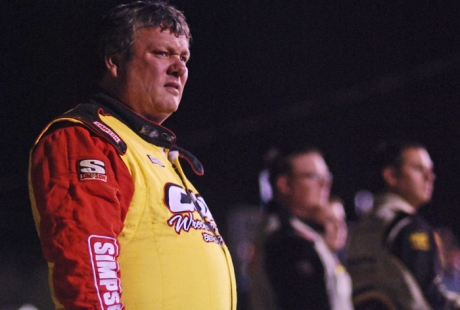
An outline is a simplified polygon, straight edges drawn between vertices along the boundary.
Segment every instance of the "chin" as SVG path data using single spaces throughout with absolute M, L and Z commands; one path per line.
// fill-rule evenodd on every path
M 431 193 L 426 193 L 424 196 L 424 200 L 427 202 L 431 201 L 432 197 L 432 193 L 430 192 Z
M 179 106 L 179 103 L 174 103 L 170 104 L 165 112 L 166 113 L 170 115 L 178 110 Z
M 431 198 L 422 198 L 424 199 L 420 199 L 420 201 L 418 205 L 419 205 L 419 207 L 423 206 L 431 201 Z

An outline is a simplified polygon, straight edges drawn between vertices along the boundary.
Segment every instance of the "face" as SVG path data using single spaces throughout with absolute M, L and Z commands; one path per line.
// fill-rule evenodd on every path
M 333 251 L 338 251 L 345 247 L 347 237 L 347 233 L 346 216 L 342 203 L 336 201 L 332 201 L 329 205 L 325 207 L 325 215 L 324 219 L 325 235 L 325 240 L 329 248 Z
M 294 214 L 301 218 L 308 219 L 314 219 L 314 215 L 316 211 L 327 203 L 330 191 L 332 178 L 329 169 L 322 156 L 317 153 L 309 153 L 296 156 L 292 160 L 292 173 L 286 177 L 286 194 L 289 198 L 288 201 L 289 207 Z
M 430 201 L 432 196 L 435 177 L 433 170 L 433 163 L 427 151 L 422 148 L 409 148 L 404 151 L 402 164 L 400 169 L 394 171 L 394 176 L 390 177 L 388 181 L 390 189 L 401 196 L 413 206 L 418 207 Z
M 121 58 L 113 61 L 115 67 L 108 70 L 113 74 L 118 85 L 112 89 L 116 96 L 138 114 L 149 120 L 160 124 L 178 109 L 188 76 L 188 71 L 186 64 L 190 56 L 188 39 L 184 36 L 177 37 L 168 30 L 162 31 L 158 28 L 141 28 L 137 31 L 130 59 Z

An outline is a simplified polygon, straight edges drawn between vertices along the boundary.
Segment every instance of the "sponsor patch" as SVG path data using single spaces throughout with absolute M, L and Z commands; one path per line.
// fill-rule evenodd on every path
M 192 229 L 199 230 L 209 230 L 208 226 L 207 225 L 203 220 L 199 219 L 195 219 L 193 212 L 190 212 L 186 214 L 177 214 L 172 216 L 168 221 L 168 225 L 174 228 L 177 234 L 181 234 L 181 231 L 189 232 L 191 228 Z
M 92 123 L 100 129 L 100 130 L 104 132 L 109 136 L 118 144 L 122 141 L 120 137 L 116 134 L 109 128 L 103 124 L 97 121 L 96 121 Z
M 97 180 L 107 182 L 107 177 L 105 167 L 105 162 L 95 159 L 86 159 L 78 162 L 78 166 L 79 176 L 80 181 L 93 180 Z
M 196 209 L 191 199 L 187 194 L 185 190 L 180 186 L 168 182 L 165 186 L 165 192 L 166 196 L 165 202 L 170 211 L 174 213 L 187 212 L 192 212 Z
M 163 163 L 158 159 L 151 155 L 146 154 L 148 155 L 147 156 L 150 160 L 153 163 L 158 165 L 162 167 L 165 167 Z
M 413 249 L 416 250 L 426 251 L 430 250 L 430 243 L 428 234 L 424 232 L 419 232 L 411 234 L 409 238 Z
M 225 243 L 220 235 L 216 224 L 209 209 L 204 200 L 201 196 L 196 196 L 190 192 L 189 193 L 181 186 L 171 183 L 167 183 L 165 186 L 165 204 L 173 215 L 168 219 L 167 224 L 174 229 L 177 234 L 184 232 L 188 233 L 191 229 L 196 230 L 203 230 L 203 240 L 208 243 L 213 242 L 221 245 Z M 198 214 L 194 212 L 198 210 Z
M 121 291 L 121 285 L 119 277 L 118 278 L 119 265 L 116 259 L 119 253 L 119 250 L 116 239 L 104 236 L 92 235 L 88 238 L 88 243 L 91 260 L 94 282 L 102 310 L 119 310 L 123 309 L 123 304 L 120 299 Z
M 212 235 L 208 233 L 202 233 L 203 239 L 204 241 L 210 243 L 208 242 L 213 242 L 218 244 L 223 246 L 224 242 L 223 238 L 219 235 Z

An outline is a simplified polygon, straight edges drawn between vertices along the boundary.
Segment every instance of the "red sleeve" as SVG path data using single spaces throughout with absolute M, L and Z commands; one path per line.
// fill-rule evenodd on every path
M 117 238 L 123 228 L 123 224 L 134 190 L 131 176 L 126 166 L 113 146 L 103 140 L 82 126 L 71 125 L 57 129 L 43 137 L 35 148 L 31 156 L 30 176 L 32 187 L 32 193 L 39 216 L 37 222 L 43 253 L 46 260 L 54 264 L 52 279 L 55 297 L 67 309 L 107 309 L 107 305 L 113 305 L 113 309 L 121 309 L 122 305 L 119 300 L 121 295 L 120 274 L 117 260 L 119 249 Z

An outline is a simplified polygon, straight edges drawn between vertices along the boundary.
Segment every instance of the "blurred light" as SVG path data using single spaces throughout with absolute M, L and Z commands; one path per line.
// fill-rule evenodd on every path
M 19 309 L 18 307 L 18 310 L 39 310 L 38 308 L 31 304 L 26 304 L 22 305 Z
M 356 193 L 354 198 L 355 208 L 355 212 L 358 217 L 361 217 L 365 215 L 370 213 L 373 207 L 374 198 L 372 193 L 370 191 L 366 190 L 361 190 Z
M 262 205 L 263 206 L 270 201 L 273 195 L 273 191 L 269 182 L 269 173 L 268 169 L 267 169 L 260 171 L 259 178 L 259 190 L 260 198 Z

